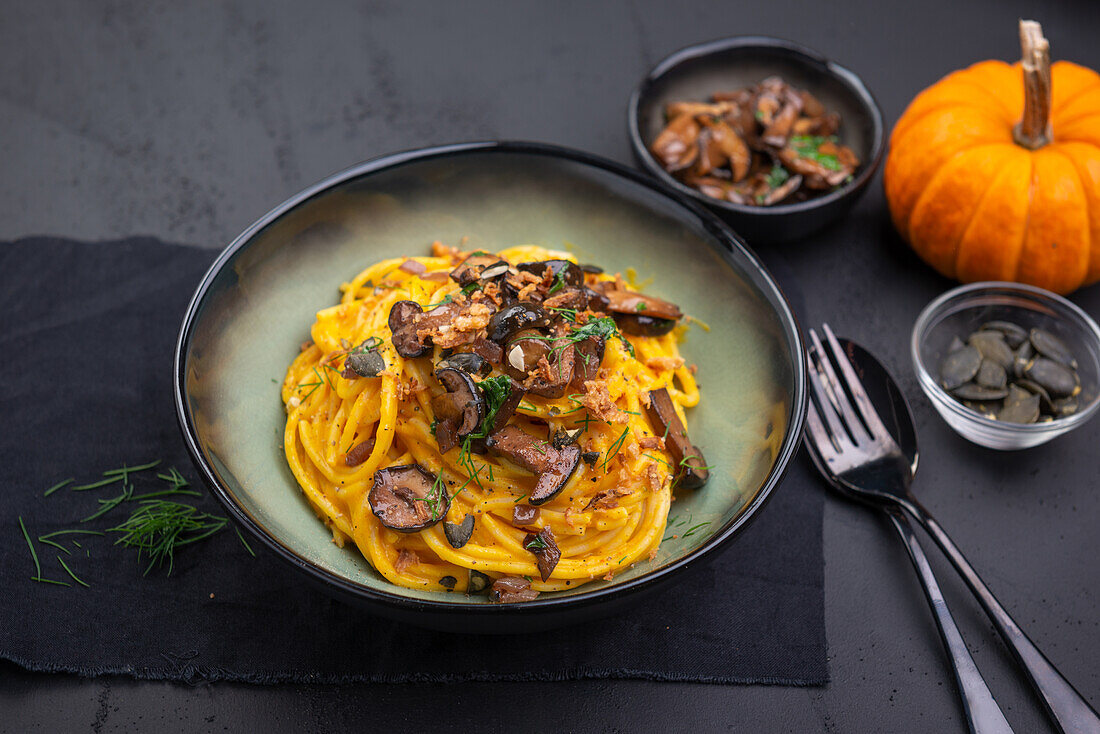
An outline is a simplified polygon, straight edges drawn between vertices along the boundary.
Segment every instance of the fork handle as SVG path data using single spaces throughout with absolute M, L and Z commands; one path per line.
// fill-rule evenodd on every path
M 895 508 L 889 508 L 887 512 L 904 543 L 921 580 L 924 591 L 932 609 L 940 633 L 950 658 L 963 701 L 970 731 L 976 734 L 1009 734 L 1013 732 L 977 667 L 951 615 L 932 570 L 912 528 L 905 516 Z
M 940 525 L 919 502 L 910 497 L 909 501 L 899 503 L 929 533 L 964 579 L 981 604 L 1019 663 L 1024 669 L 1032 685 L 1038 692 L 1051 717 L 1061 731 L 1067 734 L 1100 734 L 1100 717 L 1087 701 L 1061 674 L 1028 637 L 999 602 Z

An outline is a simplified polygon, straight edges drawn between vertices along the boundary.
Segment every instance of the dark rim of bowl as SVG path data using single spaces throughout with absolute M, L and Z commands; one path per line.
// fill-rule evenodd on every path
M 176 343 L 173 370 L 173 391 L 179 425 L 189 452 L 208 486 L 230 514 L 284 561 L 345 594 L 398 611 L 468 612 L 479 615 L 505 614 L 505 610 L 519 614 L 592 605 L 613 596 L 620 597 L 639 592 L 671 574 L 684 569 L 725 545 L 757 514 L 783 476 L 799 445 L 806 410 L 807 380 L 802 334 L 799 324 L 782 290 L 754 253 L 714 215 L 676 195 L 651 178 L 612 161 L 583 152 L 548 144 L 514 141 L 487 141 L 444 145 L 388 154 L 356 165 L 332 175 L 278 205 L 242 232 L 215 260 L 202 279 L 187 308 Z M 664 196 L 701 222 L 706 232 L 732 252 L 739 251 L 760 277 L 752 279 L 773 302 L 785 327 L 790 344 L 794 386 L 788 431 L 770 473 L 748 506 L 704 543 L 682 557 L 629 581 L 564 597 L 548 597 L 521 604 L 476 604 L 418 599 L 365 586 L 316 565 L 274 536 L 236 501 L 231 491 L 222 485 L 201 449 L 184 390 L 186 364 L 184 358 L 195 324 L 197 312 L 216 276 L 253 237 L 286 213 L 332 187 L 363 175 L 397 167 L 410 162 L 461 155 L 476 152 L 538 155 L 578 162 L 624 178 Z
M 862 189 L 876 173 L 885 150 L 885 130 L 882 112 L 874 96 L 857 74 L 813 50 L 788 40 L 765 36 L 739 36 L 701 43 L 680 49 L 657 64 L 633 92 L 628 103 L 628 132 L 635 155 L 647 171 L 677 191 L 707 205 L 735 213 L 762 216 L 778 216 L 808 211 L 841 199 Z M 752 207 L 712 198 L 682 183 L 665 171 L 650 154 L 639 127 L 639 109 L 642 99 L 648 95 L 652 86 L 668 73 L 682 64 L 715 53 L 740 48 L 758 48 L 775 51 L 815 68 L 838 80 L 860 100 L 872 123 L 872 145 L 870 154 L 854 180 L 823 196 L 792 204 Z

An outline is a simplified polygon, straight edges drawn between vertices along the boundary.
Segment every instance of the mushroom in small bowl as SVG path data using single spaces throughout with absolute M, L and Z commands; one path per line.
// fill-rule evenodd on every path
M 885 134 L 881 112 L 871 94 L 856 74 L 802 46 L 768 37 L 736 37 L 685 48 L 659 63 L 630 97 L 627 126 L 638 165 L 680 192 L 708 205 L 753 244 L 794 240 L 805 237 L 843 215 L 859 199 L 881 162 Z

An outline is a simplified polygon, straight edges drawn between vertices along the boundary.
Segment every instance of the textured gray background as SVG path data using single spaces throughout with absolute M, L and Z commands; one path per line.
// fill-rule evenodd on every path
M 949 71 L 980 59 L 1017 57 L 1016 17 L 1041 19 L 1057 56 L 1100 67 L 1096 42 L 1100 16 L 1090 3 L 946 2 L 628 2 L 514 3 L 95 2 L 74 0 L 0 5 L 0 240 L 45 232 L 94 239 L 139 234 L 220 248 L 259 215 L 301 188 L 353 162 L 394 150 L 468 139 L 515 138 L 561 143 L 630 162 L 623 115 L 628 92 L 657 60 L 683 45 L 724 35 L 772 34 L 802 42 L 858 71 L 878 97 L 890 125 L 917 91 Z M 0 727 L 16 731 L 212 730 L 329 731 L 351 728 L 577 731 L 964 731 L 958 700 L 924 600 L 901 548 L 882 522 L 861 508 L 831 501 L 826 508 L 826 609 L 832 683 L 808 689 L 611 682 L 264 688 L 224 684 L 197 686 L 28 674 L 0 664 Z M 907 358 L 908 329 L 923 304 L 949 286 L 908 253 L 889 229 L 878 183 L 843 225 L 781 253 L 801 281 L 810 314 L 875 349 L 899 376 L 917 414 L 923 453 L 917 489 L 1021 624 L 1094 704 L 1100 703 L 1100 569 L 1097 422 L 1045 448 L 1010 456 L 975 449 L 948 432 L 917 388 Z M 935 560 L 952 607 L 984 674 L 1018 732 L 1047 731 L 1047 722 L 978 608 L 943 564 Z M 1075 299 L 1100 317 L 1100 288 Z

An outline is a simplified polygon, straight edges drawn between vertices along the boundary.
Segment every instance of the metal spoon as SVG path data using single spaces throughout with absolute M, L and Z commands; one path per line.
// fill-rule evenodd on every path
M 878 506 L 903 510 L 925 528 L 962 576 L 985 610 L 1030 681 L 1059 730 L 1071 734 L 1100 734 L 1100 716 L 1060 673 L 1025 634 L 994 596 L 940 525 L 917 500 L 908 487 L 917 466 L 918 453 L 915 428 L 904 396 L 885 368 L 869 353 L 848 340 L 837 340 L 826 326 L 826 334 L 833 350 L 847 355 L 855 373 L 849 376 L 862 384 L 879 416 L 908 462 L 908 473 L 897 481 L 878 482 L 873 487 L 861 486 L 845 481 L 827 468 L 814 451 L 809 452 L 820 469 L 834 479 L 834 485 L 849 496 Z
M 896 505 L 874 504 L 885 512 L 903 541 L 917 572 L 951 663 L 960 693 L 969 730 L 973 734 L 1012 734 L 1012 729 L 978 669 L 951 614 L 929 563 L 905 514 Z M 907 483 L 916 471 L 918 459 L 915 436 L 907 405 L 900 393 L 892 394 L 893 381 L 882 381 L 877 373 L 871 374 L 861 366 L 881 367 L 877 362 L 867 362 L 868 354 L 853 343 L 844 342 L 842 348 L 859 372 L 865 390 L 870 393 L 886 389 L 887 395 L 869 394 L 869 398 L 875 406 L 885 430 L 893 439 L 898 449 L 904 448 L 898 458 L 896 471 Z M 853 492 L 850 482 L 842 482 L 834 462 L 829 462 L 822 454 L 828 454 L 831 447 L 818 447 L 823 435 L 811 430 L 807 440 L 810 456 L 821 473 L 828 479 L 831 486 L 847 496 L 860 499 L 858 486 Z M 828 379 L 830 374 L 811 354 L 810 371 L 820 370 L 820 381 L 825 384 L 836 381 Z M 810 422 L 827 423 L 818 413 L 819 408 L 812 403 Z M 848 445 L 852 454 L 859 454 L 859 447 Z M 878 406 L 888 406 L 891 412 L 885 412 Z M 815 349 L 821 349 L 815 336 Z M 830 391 L 841 389 L 838 383 Z M 903 431 L 908 431 L 910 435 L 902 437 Z

